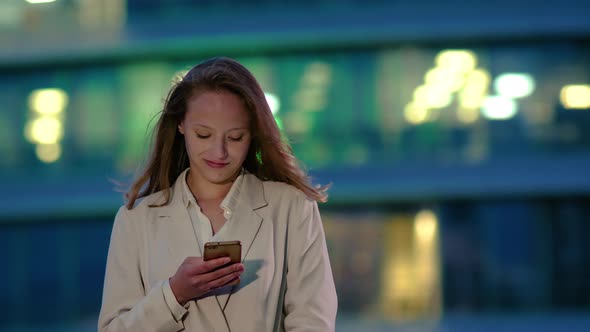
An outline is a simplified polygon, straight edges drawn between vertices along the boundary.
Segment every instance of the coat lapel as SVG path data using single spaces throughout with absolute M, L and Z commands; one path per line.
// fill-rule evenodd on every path
M 228 229 L 226 235 L 227 240 L 240 240 L 242 247 L 241 258 L 243 264 L 263 222 L 263 218 L 259 215 L 257 210 L 267 205 L 264 195 L 262 182 L 252 174 L 245 174 L 239 196 L 237 205 Z M 237 287 L 235 285 L 231 290 L 224 292 L 217 296 L 219 303 L 222 308 L 226 308 L 230 297 Z
M 262 182 L 252 174 L 246 174 L 244 178 L 243 184 L 235 213 L 228 230 L 228 239 L 233 239 L 240 240 L 242 245 L 242 262 L 244 261 L 254 241 L 264 219 L 259 215 L 257 210 L 267 205 L 264 195 Z
M 169 249 L 172 260 L 182 263 L 186 257 L 202 257 L 201 249 L 198 241 L 186 207 L 184 206 L 182 196 L 182 186 L 180 182 L 184 177 L 180 176 L 173 187 L 171 201 L 168 205 L 157 208 L 158 217 L 156 222 L 163 223 L 167 223 L 165 226 L 168 236 Z M 198 310 L 211 320 L 213 326 L 219 327 L 227 325 L 221 306 L 215 295 L 209 294 L 207 296 L 196 300 L 195 303 Z

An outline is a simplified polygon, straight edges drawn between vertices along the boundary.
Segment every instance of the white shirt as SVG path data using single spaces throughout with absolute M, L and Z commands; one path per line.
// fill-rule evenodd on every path
M 204 252 L 204 244 L 207 242 L 216 241 L 233 240 L 231 239 L 225 239 L 224 234 L 228 223 L 232 222 L 232 217 L 239 195 L 244 173 L 243 169 L 232 185 L 230 189 L 220 206 L 224 212 L 223 213 L 226 223 L 220 228 L 216 234 L 213 234 L 212 224 L 208 217 L 202 211 L 189 187 L 186 179 L 189 169 L 187 169 L 181 174 L 182 178 L 183 191 L 183 202 L 187 209 L 202 253 Z

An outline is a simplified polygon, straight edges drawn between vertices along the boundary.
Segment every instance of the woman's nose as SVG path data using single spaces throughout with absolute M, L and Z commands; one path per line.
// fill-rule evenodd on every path
M 226 143 L 224 139 L 219 139 L 215 141 L 213 149 L 214 155 L 214 157 L 219 159 L 220 160 L 226 159 L 228 155 Z

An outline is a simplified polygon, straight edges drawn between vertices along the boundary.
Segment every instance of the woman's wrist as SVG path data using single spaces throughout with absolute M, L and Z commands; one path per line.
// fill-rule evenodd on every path
M 173 277 L 170 277 L 169 280 L 170 287 L 174 296 L 175 297 L 177 302 L 182 306 L 186 305 L 185 304 L 188 300 L 183 298 L 179 293 L 177 289 L 175 289 L 175 282 Z

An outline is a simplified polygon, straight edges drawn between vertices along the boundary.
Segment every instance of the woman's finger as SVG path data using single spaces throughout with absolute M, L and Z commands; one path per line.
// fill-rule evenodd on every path
M 208 283 L 226 276 L 235 272 L 238 272 L 238 275 L 242 273 L 244 269 L 243 265 L 240 263 L 236 263 L 217 270 L 201 275 L 203 283 Z
M 236 271 L 222 277 L 214 280 L 208 283 L 207 285 L 208 289 L 212 290 L 213 289 L 218 288 L 235 281 L 239 281 L 240 275 L 242 271 Z
M 230 262 L 232 260 L 228 257 L 221 257 L 216 259 L 205 261 L 204 260 L 200 266 L 200 271 L 199 271 L 201 274 L 210 272 Z

